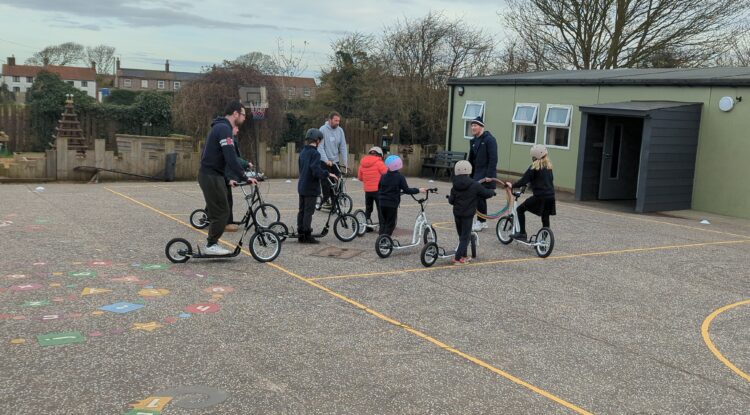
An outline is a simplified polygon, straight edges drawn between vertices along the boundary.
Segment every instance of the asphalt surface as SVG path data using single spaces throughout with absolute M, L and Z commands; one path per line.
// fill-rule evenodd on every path
M 168 262 L 163 247 L 174 236 L 204 244 L 205 236 L 188 225 L 189 212 L 204 205 L 197 183 L 119 183 L 0 185 L 0 414 L 287 414 L 482 413 L 747 414 L 750 407 L 750 221 L 691 211 L 637 216 L 618 203 L 579 203 L 561 194 L 552 224 L 556 243 L 551 257 L 540 260 L 532 249 L 519 244 L 501 245 L 494 234 L 494 221 L 480 234 L 478 257 L 468 265 L 454 266 L 442 259 L 430 269 L 421 266 L 418 247 L 397 251 L 384 260 L 374 253 L 374 232 L 345 244 L 330 232 L 317 247 L 286 240 L 274 264 L 261 264 L 246 253 L 229 260 L 191 260 L 183 265 Z M 457 243 L 450 206 L 445 199 L 450 184 L 410 178 L 410 185 L 440 188 L 427 205 L 428 217 L 436 228 L 440 246 L 450 250 Z M 296 225 L 296 181 L 274 180 L 260 184 L 265 200 L 279 207 L 284 223 Z M 396 239 L 407 243 L 419 205 L 404 195 Z M 321 249 L 332 246 L 361 252 L 349 259 L 315 256 Z M 359 182 L 349 181 L 347 190 L 359 208 L 365 200 Z M 240 192 L 235 190 L 235 215 L 241 218 L 245 208 Z M 505 200 L 499 197 L 490 201 L 490 211 L 499 210 Z M 326 216 L 315 214 L 314 229 L 322 228 Z M 529 214 L 529 230 L 538 229 L 539 219 Z M 231 245 L 241 234 L 228 232 L 223 239 Z

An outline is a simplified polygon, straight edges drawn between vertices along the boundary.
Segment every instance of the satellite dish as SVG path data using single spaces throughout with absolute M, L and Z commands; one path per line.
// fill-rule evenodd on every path
M 720 99 L 719 104 L 719 109 L 724 112 L 728 112 L 732 110 L 734 106 L 734 99 L 729 96 L 725 96 Z

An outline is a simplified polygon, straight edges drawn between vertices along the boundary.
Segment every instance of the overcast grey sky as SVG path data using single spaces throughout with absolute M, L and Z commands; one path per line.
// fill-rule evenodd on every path
M 306 48 L 304 57 L 308 64 L 307 75 L 314 76 L 326 65 L 332 41 L 354 31 L 376 34 L 400 18 L 421 18 L 431 10 L 440 11 L 450 18 L 461 18 L 471 27 L 484 29 L 501 39 L 504 30 L 497 13 L 503 6 L 503 0 L 453 0 L 309 1 L 296 0 L 248 1 L 217 0 L 198 2 L 182 0 L 119 1 L 103 0 L 0 0 L 0 58 L 15 55 L 18 63 L 22 63 L 35 52 L 49 45 L 72 41 L 88 46 L 104 44 L 115 46 L 125 68 L 162 69 L 165 58 L 170 60 L 172 70 L 197 72 L 202 67 L 253 51 L 274 54 L 277 49 L 278 39 L 282 39 L 287 48 L 292 44 L 298 49 Z

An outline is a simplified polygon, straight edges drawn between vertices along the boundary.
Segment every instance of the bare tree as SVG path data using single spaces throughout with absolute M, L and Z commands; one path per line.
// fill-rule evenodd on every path
M 73 42 L 68 42 L 58 45 L 54 45 L 46 47 L 42 50 L 36 53 L 26 60 L 26 64 L 41 66 L 45 64 L 64 66 L 79 62 L 85 58 L 85 53 L 84 46 Z
M 96 63 L 96 69 L 98 74 L 112 74 L 115 64 L 115 48 L 104 44 L 86 48 L 86 58 L 83 63 L 89 66 L 92 61 Z
M 749 0 L 587 0 L 569 1 L 547 0 L 508 0 L 508 12 L 499 12 L 536 59 L 546 67 L 556 69 L 602 69 L 647 66 L 659 61 L 658 56 L 667 53 L 680 59 L 668 60 L 671 64 L 690 65 L 701 65 L 720 55 L 727 50 L 738 33 L 737 16 L 745 15 L 750 5 Z
M 267 75 L 278 75 L 281 71 L 274 58 L 261 52 L 254 51 L 237 57 L 233 62 L 237 64 L 245 65 L 256 68 L 260 73 Z
M 287 48 L 286 43 L 282 38 L 277 38 L 277 49 L 273 57 L 275 61 L 276 65 L 279 69 L 279 75 L 294 77 L 298 76 L 307 70 L 307 64 L 305 60 L 305 56 L 307 45 L 307 41 L 304 41 L 302 49 L 297 49 L 291 40 Z

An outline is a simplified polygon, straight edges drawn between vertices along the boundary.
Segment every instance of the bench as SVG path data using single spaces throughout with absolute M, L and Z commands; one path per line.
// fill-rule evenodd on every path
M 448 172 L 448 176 L 452 177 L 455 164 L 459 161 L 466 159 L 467 153 L 463 152 L 445 151 L 438 151 L 433 158 L 425 159 L 422 165 L 422 169 L 428 168 L 432 169 L 432 178 L 434 179 L 439 171 L 444 169 Z

